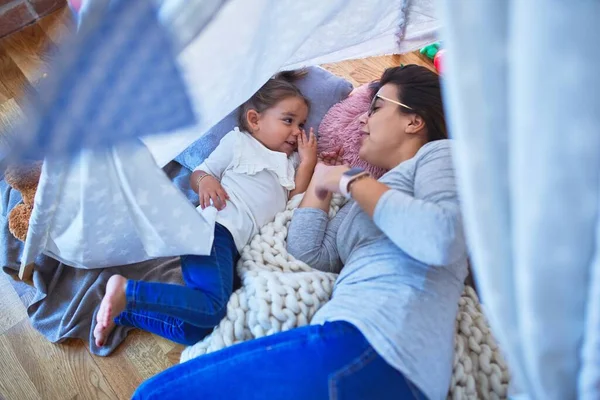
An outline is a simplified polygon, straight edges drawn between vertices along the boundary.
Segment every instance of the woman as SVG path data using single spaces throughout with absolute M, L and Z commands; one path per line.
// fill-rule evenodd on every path
M 145 382 L 136 393 L 135 398 L 183 398 L 192 394 L 197 398 L 288 399 L 362 399 L 445 398 L 449 387 L 453 360 L 453 330 L 458 301 L 467 272 L 466 253 L 449 143 L 447 139 L 438 77 L 424 67 L 410 65 L 386 70 L 368 113 L 363 116 L 365 137 L 360 152 L 361 159 L 390 171 L 378 181 L 361 172 L 342 166 L 318 166 L 305 196 L 289 227 L 288 251 L 297 258 L 320 270 L 339 272 L 331 301 L 316 313 L 311 325 L 230 347 L 174 367 Z M 331 194 L 345 191 L 352 198 L 330 222 L 327 216 Z

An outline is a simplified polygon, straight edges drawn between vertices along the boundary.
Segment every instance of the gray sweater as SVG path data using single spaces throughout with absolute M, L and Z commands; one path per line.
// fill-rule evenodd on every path
M 422 147 L 413 158 L 404 162 L 383 176 L 379 181 L 393 188 L 383 195 L 377 204 L 373 220 L 353 201 L 346 204 L 331 221 L 322 210 L 306 208 L 296 210 L 289 229 L 288 250 L 290 254 L 319 270 L 339 273 L 331 300 L 317 312 L 311 323 L 316 324 L 339 320 L 350 322 L 361 331 L 376 351 L 390 364 L 412 381 L 431 399 L 445 399 L 449 388 L 452 370 L 454 339 L 454 326 L 459 300 L 467 273 L 467 257 L 451 155 L 451 140 L 430 142 Z

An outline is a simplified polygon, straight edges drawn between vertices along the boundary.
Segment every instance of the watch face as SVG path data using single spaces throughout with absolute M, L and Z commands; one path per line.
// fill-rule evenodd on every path
M 364 172 L 364 169 L 360 168 L 351 168 L 351 169 L 345 172 L 344 171 L 344 175 L 351 177 L 352 177 Z

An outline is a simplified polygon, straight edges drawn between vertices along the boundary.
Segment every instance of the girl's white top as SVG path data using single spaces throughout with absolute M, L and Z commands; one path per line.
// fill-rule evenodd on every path
M 238 249 L 241 250 L 263 225 L 271 221 L 277 213 L 285 209 L 289 194 L 295 187 L 295 171 L 299 163 L 298 152 L 289 157 L 284 153 L 270 150 L 249 134 L 241 131 L 237 127 L 223 137 L 219 145 L 204 162 L 195 169 L 204 171 L 218 179 L 230 198 L 223 210 L 219 211 L 212 206 L 205 209 L 197 208 L 207 221 L 219 223 L 228 229 L 232 235 Z

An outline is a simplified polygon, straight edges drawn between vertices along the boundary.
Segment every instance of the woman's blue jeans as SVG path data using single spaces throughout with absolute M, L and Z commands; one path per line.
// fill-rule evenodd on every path
M 192 398 L 215 400 L 219 399 L 268 400 L 284 399 L 288 400 L 351 399 L 425 399 L 424 395 L 401 373 L 385 362 L 374 350 L 359 330 L 349 323 L 338 321 L 319 325 L 310 325 L 235 345 L 172 367 L 142 384 L 132 398 L 138 400 L 144 399 L 177 400 Z
M 128 281 L 126 289 L 127 306 L 125 310 L 114 319 L 116 324 L 130 326 L 151 332 L 178 343 L 189 345 L 195 344 L 209 333 L 226 314 L 226 305 L 233 290 L 235 274 L 235 264 L 239 256 L 235 243 L 229 231 L 218 223 L 215 227 L 215 236 L 210 256 L 181 256 L 182 273 L 186 286 L 154 282 Z

